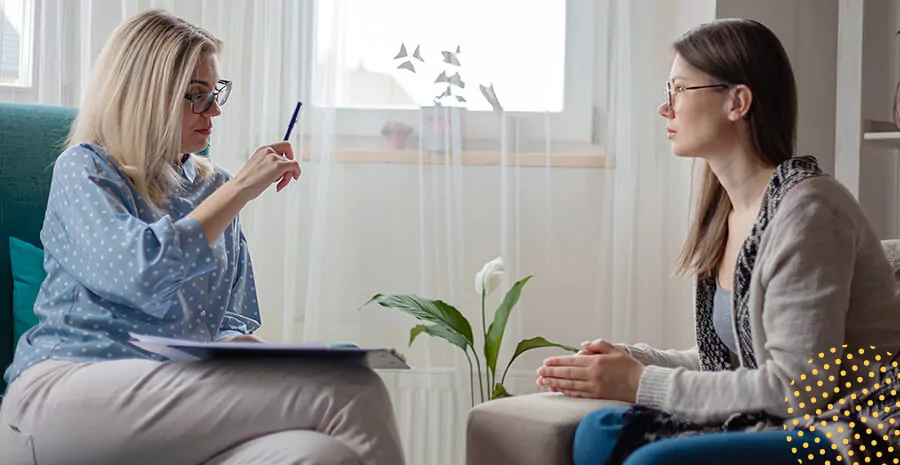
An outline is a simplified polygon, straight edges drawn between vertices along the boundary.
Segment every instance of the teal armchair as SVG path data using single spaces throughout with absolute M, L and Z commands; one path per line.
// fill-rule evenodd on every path
M 9 255 L 8 238 L 12 236 L 41 247 L 39 235 L 43 222 L 51 179 L 53 162 L 64 148 L 65 140 L 76 113 L 75 109 L 59 107 L 0 103 L 0 374 L 10 365 L 14 351 L 12 303 L 13 284 Z M 0 378 L 0 393 L 5 392 L 6 384 Z

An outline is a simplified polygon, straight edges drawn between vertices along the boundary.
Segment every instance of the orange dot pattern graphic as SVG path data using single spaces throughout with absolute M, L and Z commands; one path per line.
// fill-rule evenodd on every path
M 900 368 L 899 357 L 889 352 L 878 352 L 875 347 L 849 349 L 846 345 L 819 354 L 808 361 L 809 370 L 790 382 L 790 391 L 785 398 L 789 419 L 783 426 L 785 430 L 794 430 L 797 434 L 786 437 L 787 442 L 799 464 L 850 465 L 900 465 Z M 819 439 L 824 431 L 826 440 Z

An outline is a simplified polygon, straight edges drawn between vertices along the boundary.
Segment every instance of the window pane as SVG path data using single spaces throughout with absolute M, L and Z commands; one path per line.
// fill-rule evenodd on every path
M 18 84 L 21 78 L 20 74 L 22 54 L 23 33 L 25 24 L 26 12 L 25 0 L 0 0 L 0 84 Z
M 565 0 L 344 0 L 339 11 L 322 13 L 319 19 L 319 36 L 318 65 L 336 63 L 335 88 L 336 104 L 341 107 L 366 108 L 415 108 L 419 105 L 430 105 L 440 95 L 442 104 L 464 106 L 472 110 L 490 110 L 491 106 L 479 90 L 479 84 L 493 85 L 499 101 L 507 111 L 561 111 L 563 106 L 565 61 Z M 448 80 L 438 79 L 443 72 Z

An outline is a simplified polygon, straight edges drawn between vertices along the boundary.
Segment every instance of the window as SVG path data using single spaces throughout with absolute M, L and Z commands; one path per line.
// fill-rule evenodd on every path
M 386 122 L 391 120 L 418 128 L 422 116 L 418 110 L 436 104 L 465 108 L 462 136 L 466 139 L 496 139 L 500 131 L 500 123 L 480 86 L 492 86 L 497 99 L 507 113 L 538 120 L 540 137 L 544 137 L 544 123 L 549 119 L 553 139 L 590 142 L 593 97 L 593 55 L 594 20 L 593 3 L 581 0 L 343 0 L 337 23 L 334 13 L 325 8 L 318 11 L 316 62 L 324 66 L 335 66 L 334 86 L 328 99 L 338 108 L 337 131 L 344 136 L 375 136 Z M 312 96 L 323 103 L 327 96 Z
M 452 3 L 415 0 L 350 0 L 346 14 L 344 52 L 338 59 L 337 106 L 353 108 L 416 108 L 420 105 L 431 105 L 439 95 L 444 104 L 465 106 L 468 110 L 483 111 L 491 110 L 490 104 L 480 93 L 478 84 L 493 84 L 503 95 L 503 106 L 508 111 L 561 111 L 564 86 L 565 44 L 565 2 L 543 0 L 457 0 Z
M 0 86 L 30 87 L 32 83 L 32 50 L 34 15 L 34 0 L 0 0 Z

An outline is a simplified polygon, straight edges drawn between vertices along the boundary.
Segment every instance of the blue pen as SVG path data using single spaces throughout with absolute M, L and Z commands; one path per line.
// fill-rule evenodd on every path
M 288 126 L 283 140 L 288 141 L 291 133 L 296 122 L 303 102 L 298 101 Z

